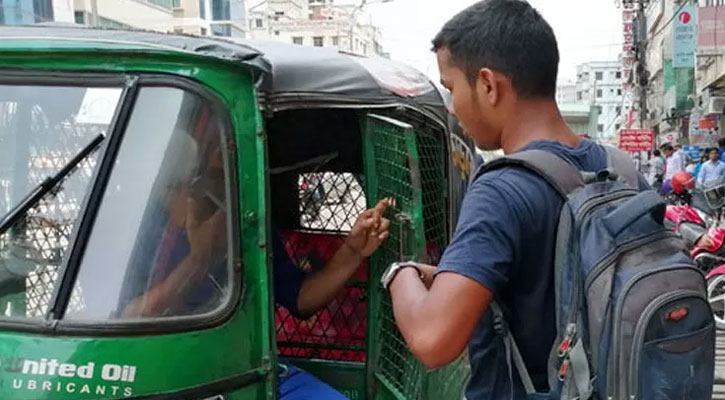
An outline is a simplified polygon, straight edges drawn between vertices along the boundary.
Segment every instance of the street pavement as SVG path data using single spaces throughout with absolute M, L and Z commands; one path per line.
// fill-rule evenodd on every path
M 718 331 L 716 345 L 716 360 L 715 379 L 715 383 L 712 400 L 725 400 L 725 331 Z

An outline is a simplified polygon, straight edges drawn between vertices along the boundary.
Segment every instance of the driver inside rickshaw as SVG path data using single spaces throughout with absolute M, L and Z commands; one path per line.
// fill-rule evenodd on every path
M 190 135 L 184 134 L 182 140 L 184 165 L 175 166 L 171 172 L 176 175 L 172 180 L 180 184 L 169 187 L 163 202 L 167 217 L 165 231 L 155 253 L 164 257 L 156 256 L 152 262 L 150 284 L 145 293 L 130 301 L 123 311 L 123 316 L 128 318 L 149 317 L 164 315 L 187 315 L 196 313 L 215 292 L 220 293 L 218 282 L 223 281 L 226 262 L 226 218 L 223 209 L 225 194 L 225 173 L 220 151 L 214 151 L 207 157 L 198 157 L 198 145 Z M 382 216 L 386 208 L 392 204 L 392 199 L 383 199 L 374 208 L 364 211 L 357 219 L 342 245 L 319 272 L 308 274 L 294 264 L 287 254 L 278 234 L 273 232 L 273 261 L 275 301 L 300 318 L 310 317 L 329 303 L 368 257 L 388 238 L 390 222 Z M 279 398 L 285 400 L 343 400 L 344 396 L 316 378 L 286 362 L 281 362 L 279 370 Z M 170 226 L 179 232 L 169 240 L 165 240 Z M 191 164 L 204 158 L 208 159 L 201 169 Z

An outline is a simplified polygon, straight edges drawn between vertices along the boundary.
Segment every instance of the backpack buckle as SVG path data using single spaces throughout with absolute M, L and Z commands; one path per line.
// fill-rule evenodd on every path
M 567 360 L 565 360 L 562 364 L 559 370 L 559 380 L 563 382 L 565 380 L 567 371 L 569 366 L 569 361 Z
M 571 349 L 576 333 L 576 324 L 569 324 L 567 327 L 565 336 L 564 337 L 559 348 L 558 354 L 559 358 L 563 358 L 567 357 Z
M 620 178 L 617 172 L 610 168 L 606 168 L 595 172 L 581 172 L 582 179 L 584 180 L 585 184 L 590 184 L 600 182 L 612 181 L 616 181 Z
M 508 326 L 505 320 L 502 315 L 496 315 L 495 313 L 493 320 L 493 324 L 494 332 L 499 335 L 504 336 L 504 337 L 508 335 Z

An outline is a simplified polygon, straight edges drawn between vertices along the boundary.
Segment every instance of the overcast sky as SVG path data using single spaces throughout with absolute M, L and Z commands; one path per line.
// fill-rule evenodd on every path
M 621 29 L 621 11 L 615 7 L 614 0 L 529 0 L 532 5 L 539 10 L 552 26 L 558 39 L 561 56 L 560 81 L 575 78 L 575 69 L 578 64 L 594 60 L 616 60 L 621 49 L 622 38 Z M 434 57 L 430 51 L 430 41 L 446 21 L 459 11 L 472 4 L 476 0 L 394 0 L 390 3 L 370 4 L 367 9 L 372 15 L 374 23 L 381 27 L 384 37 L 383 42 L 386 49 L 394 59 L 407 63 L 438 79 L 437 68 Z M 350 3 L 359 4 L 359 0 L 339 0 L 340 3 Z

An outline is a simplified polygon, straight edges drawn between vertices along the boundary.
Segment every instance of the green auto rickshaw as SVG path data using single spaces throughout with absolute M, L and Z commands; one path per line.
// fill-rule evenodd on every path
M 0 399 L 276 399 L 278 357 L 287 359 L 353 399 L 460 399 L 469 370 L 465 357 L 441 370 L 428 371 L 411 355 L 395 327 L 390 300 L 378 282 L 388 263 L 408 259 L 435 263 L 448 242 L 471 171 L 474 148 L 449 119 L 441 92 L 421 73 L 388 60 L 365 58 L 331 49 L 141 32 L 54 26 L 0 27 Z M 275 304 L 271 268 L 273 231 L 297 267 L 313 272 L 342 241 L 358 214 L 388 195 L 397 200 L 385 216 L 391 220 L 390 237 L 327 307 L 304 321 Z M 212 230 L 208 267 L 202 271 L 184 270 L 191 234 Z M 193 216 L 183 205 L 195 204 Z M 189 284 L 198 295 L 187 296 Z

